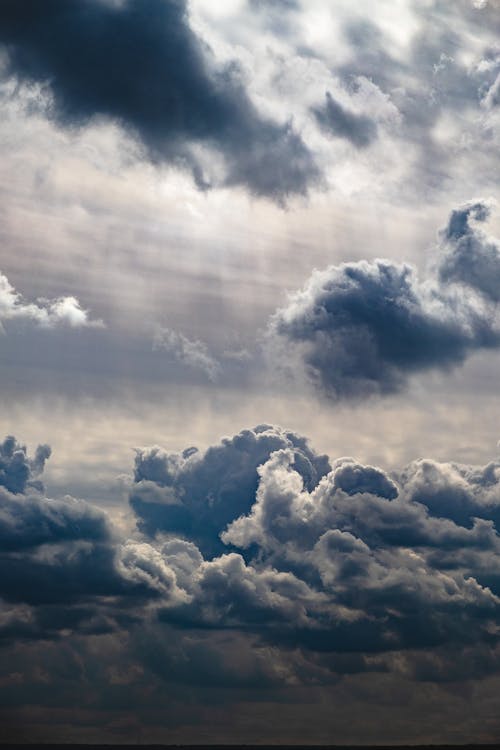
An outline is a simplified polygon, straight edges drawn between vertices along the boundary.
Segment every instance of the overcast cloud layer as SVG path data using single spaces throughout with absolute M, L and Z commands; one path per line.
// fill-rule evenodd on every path
M 498 379 L 500 362 L 500 138 L 500 6 L 498 0 L 369 1 L 331 0 L 0 0 L 0 411 L 0 720 L 5 740 L 28 742 L 250 743 L 439 743 L 500 741 L 500 488 Z

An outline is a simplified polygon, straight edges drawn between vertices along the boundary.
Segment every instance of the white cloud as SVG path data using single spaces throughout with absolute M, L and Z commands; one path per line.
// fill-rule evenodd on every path
M 22 320 L 31 322 L 43 328 L 54 328 L 60 326 L 68 326 L 72 328 L 89 327 L 102 327 L 103 323 L 99 320 L 91 320 L 87 310 L 82 308 L 78 299 L 72 296 L 60 297 L 52 300 L 38 299 L 36 303 L 25 302 L 20 294 L 10 283 L 7 277 L 0 273 L 0 325 L 6 321 L 15 320 Z

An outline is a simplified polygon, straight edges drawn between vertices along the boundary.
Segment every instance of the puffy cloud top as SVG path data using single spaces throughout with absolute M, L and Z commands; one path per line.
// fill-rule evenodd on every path
M 16 492 L 0 487 L 1 593 L 11 615 L 0 622 L 0 637 L 12 638 L 12 618 L 16 618 L 18 637 L 52 638 L 70 625 L 77 633 L 108 632 L 130 628 L 169 627 L 180 633 L 231 631 L 287 654 L 302 654 L 287 659 L 296 681 L 316 673 L 319 654 L 358 655 L 357 671 L 367 670 L 374 655 L 387 670 L 394 652 L 418 673 L 420 649 L 431 650 L 439 661 L 442 648 L 449 654 L 468 649 L 496 649 L 500 614 L 500 462 L 477 467 L 421 459 L 390 476 L 381 469 L 343 457 L 331 463 L 313 451 L 304 438 L 280 428 L 264 425 L 224 439 L 201 454 L 191 447 L 180 453 L 169 453 L 158 447 L 138 450 L 130 499 L 143 534 L 127 538 L 112 525 L 103 512 L 80 500 L 49 500 L 38 488 L 29 488 L 31 473 L 39 471 L 48 451 L 42 447 L 33 461 L 11 437 L 1 445 L 5 466 L 18 462 L 29 467 Z
M 102 321 L 91 320 L 87 310 L 82 309 L 79 300 L 72 296 L 66 296 L 51 300 L 38 300 L 36 304 L 25 302 L 22 297 L 9 282 L 6 276 L 0 273 L 0 327 L 4 321 L 13 321 L 17 320 L 28 321 L 44 328 L 52 328 L 65 325 L 74 328 L 90 326 L 99 328 L 103 325 Z
M 295 466 L 309 488 L 313 488 L 329 468 L 327 457 L 316 454 L 308 445 L 306 440 L 291 432 L 267 425 L 262 425 L 250 430 L 245 430 L 232 438 L 224 438 L 219 445 L 211 447 L 202 455 L 193 447 L 180 454 L 170 454 L 157 447 L 137 450 L 135 470 L 135 482 L 130 501 L 137 516 L 140 529 L 152 536 L 159 531 L 188 533 L 206 555 L 224 549 L 217 535 L 225 526 L 240 515 L 249 511 L 253 503 L 258 482 L 257 467 L 266 461 L 272 452 L 281 448 L 289 448 L 293 453 Z
M 169 454 L 158 448 L 138 451 L 131 502 L 138 515 L 140 526 L 152 539 L 159 533 L 161 555 L 187 597 L 168 603 L 160 612 L 161 620 L 183 628 L 197 627 L 250 629 L 280 647 L 297 646 L 314 651 L 383 653 L 395 650 L 488 641 L 500 611 L 499 463 L 480 468 L 418 460 L 392 477 L 379 468 L 363 465 L 350 458 L 337 459 L 330 467 L 295 435 L 268 426 L 243 432 L 200 455 L 189 448 L 184 454 Z
M 309 379 L 324 393 L 333 398 L 366 396 L 375 393 L 386 394 L 401 390 L 410 375 L 434 368 L 445 369 L 463 362 L 470 352 L 484 348 L 497 348 L 500 343 L 500 330 L 490 303 L 500 300 L 499 249 L 497 241 L 488 238 L 469 221 L 473 218 L 483 221 L 489 214 L 488 204 L 479 200 L 453 211 L 443 237 L 437 276 L 421 281 L 413 267 L 385 260 L 365 261 L 332 266 L 323 271 L 315 271 L 302 290 L 292 295 L 287 306 L 277 311 L 271 320 L 269 330 L 271 346 L 279 357 L 283 347 L 288 359 L 295 353 L 298 367 L 304 366 Z M 456 284 L 467 285 L 469 292 L 464 295 Z
M 42 483 L 36 478 L 43 472 L 45 461 L 50 457 L 51 451 L 50 446 L 44 444 L 37 447 L 34 459 L 30 459 L 27 454 L 26 446 L 19 444 L 13 436 L 7 436 L 0 445 L 0 486 L 4 487 L 11 493 L 23 493 L 27 487 L 33 487 L 42 490 Z

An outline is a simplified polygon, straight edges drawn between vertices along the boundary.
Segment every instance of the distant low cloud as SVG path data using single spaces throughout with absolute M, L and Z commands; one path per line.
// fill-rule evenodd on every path
M 99 0 L 48 0 L 44 3 L 28 0 L 21 8 L 15 0 L 4 0 L 0 6 L 0 42 L 8 54 L 8 71 L 22 81 L 35 81 L 47 86 L 52 98 L 48 113 L 63 126 L 82 126 L 94 118 L 105 117 L 116 121 L 140 141 L 152 162 L 165 162 L 190 169 L 199 187 L 205 190 L 214 184 L 243 185 L 252 193 L 282 202 L 292 194 L 305 194 L 322 176 L 311 153 L 290 123 L 281 124 L 260 115 L 245 91 L 240 71 L 234 63 L 218 67 L 211 51 L 189 26 L 187 4 L 182 0 L 125 0 L 119 3 L 110 3 Z M 217 154 L 217 169 L 213 169 L 211 151 Z
M 88 311 L 82 308 L 78 299 L 72 296 L 61 297 L 51 300 L 39 300 L 35 303 L 29 303 L 24 301 L 21 294 L 17 292 L 4 275 L 0 273 L 0 328 L 4 322 L 13 321 L 27 321 L 44 328 L 53 328 L 61 326 L 67 326 L 71 328 L 89 327 L 103 327 L 102 321 L 90 319 Z
M 376 394 L 394 393 L 403 389 L 411 375 L 433 369 L 445 369 L 459 365 L 474 351 L 500 347 L 500 333 L 495 306 L 500 298 L 500 255 L 498 242 L 488 237 L 471 222 L 473 218 L 483 222 L 489 214 L 488 203 L 477 200 L 452 212 L 436 259 L 437 273 L 424 280 L 419 279 L 413 267 L 386 260 L 362 261 L 330 267 L 323 271 L 315 271 L 302 290 L 292 295 L 287 306 L 277 311 L 271 320 L 268 333 L 272 355 L 277 361 L 304 371 L 313 385 L 330 398 L 358 398 Z

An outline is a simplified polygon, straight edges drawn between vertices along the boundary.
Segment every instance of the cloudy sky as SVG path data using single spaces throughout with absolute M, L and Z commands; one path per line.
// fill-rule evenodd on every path
M 52 742 L 407 743 L 494 741 L 500 739 L 500 402 L 497 397 L 500 368 L 500 3 L 494 0 L 48 0 L 0 0 L 0 348 L 0 542 L 0 719 L 8 740 Z

